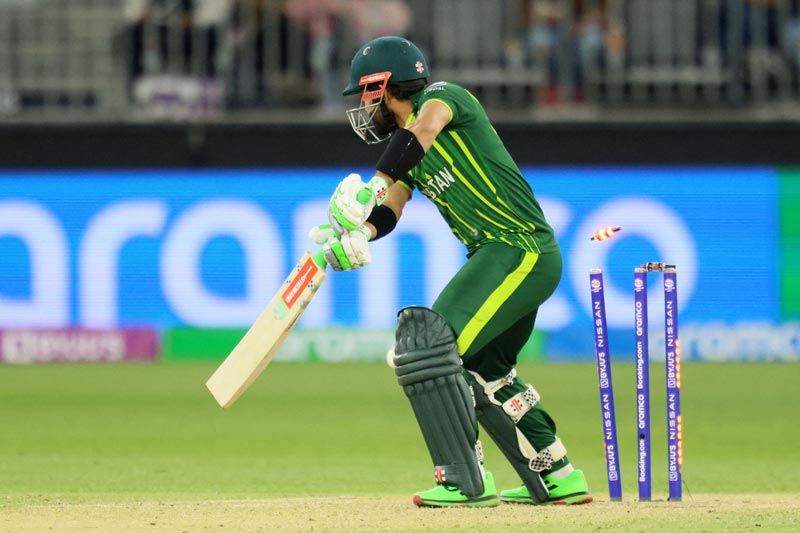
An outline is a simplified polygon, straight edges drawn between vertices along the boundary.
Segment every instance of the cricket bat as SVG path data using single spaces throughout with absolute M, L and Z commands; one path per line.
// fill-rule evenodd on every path
M 326 277 L 326 263 L 320 250 L 315 254 L 305 253 L 286 279 L 277 293 L 231 352 L 208 380 L 206 386 L 222 409 L 230 407 L 255 380 L 271 361 L 296 324 L 310 301 Z

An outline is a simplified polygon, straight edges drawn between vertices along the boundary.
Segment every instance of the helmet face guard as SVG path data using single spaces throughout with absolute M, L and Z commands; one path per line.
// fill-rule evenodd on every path
M 359 87 L 363 86 L 359 107 L 348 109 L 346 113 L 352 128 L 357 135 L 368 144 L 376 144 L 387 140 L 390 136 L 390 129 L 375 123 L 375 117 L 381 110 L 386 89 L 391 73 L 387 71 L 368 75 L 361 77 L 359 81 Z M 378 88 L 369 89 L 376 84 L 380 84 Z

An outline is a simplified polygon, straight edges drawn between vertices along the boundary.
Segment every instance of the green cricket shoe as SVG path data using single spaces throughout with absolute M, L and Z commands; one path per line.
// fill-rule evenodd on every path
M 551 496 L 547 502 L 541 503 L 534 502 L 525 486 L 514 489 L 501 491 L 500 498 L 503 502 L 542 505 L 573 505 L 589 503 L 593 501 L 583 471 L 575 469 L 567 478 L 557 478 L 550 475 L 542 476 Z
M 439 484 L 434 488 L 416 493 L 413 499 L 414 504 L 420 507 L 492 507 L 500 504 L 500 500 L 498 497 L 494 480 L 491 472 L 486 472 L 484 480 L 484 492 L 480 496 L 470 497 L 463 494 L 457 487 L 443 484 Z

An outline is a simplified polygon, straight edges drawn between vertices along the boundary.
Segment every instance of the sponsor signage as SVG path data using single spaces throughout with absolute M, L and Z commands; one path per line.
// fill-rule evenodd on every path
M 0 361 L 13 364 L 67 362 L 110 362 L 155 360 L 158 352 L 157 332 L 149 328 L 102 330 L 76 329 L 0 329 Z
M 307 236 L 310 228 L 326 221 L 327 201 L 336 184 L 353 169 L 266 169 L 262 170 L 144 170 L 0 172 L 0 255 L 0 328 L 110 329 L 149 324 L 156 328 L 248 328 L 280 286 L 298 256 L 317 247 Z M 797 242 L 798 175 L 767 167 L 644 167 L 542 168 L 522 168 L 554 229 L 564 255 L 564 273 L 558 290 L 539 312 L 537 328 L 546 334 L 546 349 L 550 358 L 593 358 L 589 270 L 600 267 L 604 273 L 610 347 L 615 356 L 633 356 L 633 268 L 644 262 L 661 260 L 677 264 L 682 357 L 686 359 L 798 359 L 797 304 L 786 299 L 798 293 L 799 266 L 789 242 Z M 394 234 L 371 244 L 373 264 L 354 272 L 331 273 L 300 321 L 299 328 L 392 329 L 399 307 L 430 304 L 465 260 L 465 252 L 426 197 L 416 192 Z M 659 282 L 649 288 L 652 357 L 663 354 L 662 314 L 654 311 L 664 304 Z M 623 228 L 613 239 L 591 241 L 591 234 L 609 225 Z

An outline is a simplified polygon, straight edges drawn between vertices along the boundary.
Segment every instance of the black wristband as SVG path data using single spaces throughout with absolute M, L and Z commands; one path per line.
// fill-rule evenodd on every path
M 384 151 L 377 164 L 375 169 L 389 175 L 395 182 L 402 178 L 415 166 L 421 161 L 425 154 L 424 150 L 414 134 L 410 130 L 399 128 L 392 135 L 388 145 Z
M 397 223 L 397 217 L 392 209 L 384 205 L 374 207 L 366 221 L 371 224 L 376 228 L 376 235 L 373 241 L 378 239 L 390 233 L 395 227 Z

